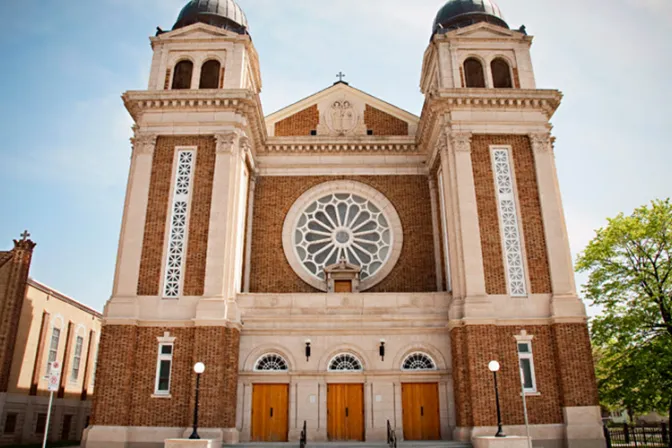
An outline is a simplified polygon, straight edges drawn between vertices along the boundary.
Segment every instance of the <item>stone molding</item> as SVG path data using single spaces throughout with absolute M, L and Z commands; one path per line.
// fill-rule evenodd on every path
M 553 153 L 553 138 L 550 133 L 533 133 L 529 134 L 530 140 L 533 150 L 535 154 L 549 153 Z
M 462 152 L 471 153 L 471 147 L 472 133 L 451 133 L 449 136 L 452 148 L 456 152 Z
M 150 133 L 140 132 L 136 128 L 135 134 L 131 141 L 133 148 L 133 154 L 144 155 L 153 155 L 156 145 L 158 137 L 158 134 L 154 133 Z
M 238 144 L 240 140 L 238 133 L 234 132 L 215 134 L 216 144 L 216 154 L 232 154 L 237 152 L 239 148 Z
M 368 142 L 359 142 L 357 143 L 308 143 L 304 144 L 290 143 L 285 143 L 267 144 L 265 148 L 267 153 L 322 153 L 345 152 L 375 152 L 408 153 L 417 153 L 419 148 L 413 143 L 390 143 Z

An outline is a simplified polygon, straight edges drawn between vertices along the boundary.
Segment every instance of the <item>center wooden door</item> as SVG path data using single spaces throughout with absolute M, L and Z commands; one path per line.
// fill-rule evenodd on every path
M 284 384 L 253 384 L 252 403 L 252 417 L 251 438 L 253 442 L 288 442 L 288 385 Z
M 404 439 L 417 441 L 424 440 L 440 440 L 440 434 L 439 400 L 438 395 L 438 384 L 434 383 L 424 384 L 402 384 L 402 398 L 403 420 Z
M 330 441 L 364 441 L 364 396 L 362 384 L 329 384 L 327 393 L 328 431 L 328 437 Z

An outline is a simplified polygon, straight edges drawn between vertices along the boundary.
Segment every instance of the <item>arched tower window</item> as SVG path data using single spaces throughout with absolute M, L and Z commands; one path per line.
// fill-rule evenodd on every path
M 330 361 L 328 369 L 330 371 L 362 371 L 363 369 L 361 361 L 351 354 L 343 353 L 336 356 Z
M 172 89 L 191 89 L 191 84 L 193 69 L 193 63 L 188 60 L 183 60 L 176 64 L 174 72 L 173 80 L 172 85 Z
M 254 371 L 288 371 L 288 364 L 286 360 L 281 356 L 277 354 L 268 354 L 261 357 L 256 363 L 254 367 Z
M 202 89 L 215 89 L 219 88 L 220 82 L 220 73 L 221 65 L 219 61 L 215 60 L 208 60 L 202 65 L 201 72 L 199 88 Z
M 495 58 L 491 64 L 491 68 L 493 79 L 494 88 L 513 88 L 513 84 L 509 65 L 504 59 L 500 58 Z
M 436 366 L 434 362 L 431 357 L 424 353 L 416 352 L 408 355 L 404 360 L 402 364 L 402 370 L 435 370 Z
M 464 63 L 464 69 L 465 75 L 466 87 L 471 88 L 486 88 L 484 72 L 482 63 L 476 58 L 468 58 Z

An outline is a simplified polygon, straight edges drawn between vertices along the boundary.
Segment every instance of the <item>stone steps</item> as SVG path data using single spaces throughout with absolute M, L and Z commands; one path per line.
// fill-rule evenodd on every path
M 398 443 L 398 448 L 472 448 L 471 443 L 466 442 L 444 441 L 416 441 L 404 441 Z M 308 442 L 307 448 L 386 448 L 389 446 L 384 442 Z M 289 442 L 287 443 L 243 443 L 235 445 L 223 445 L 223 447 L 238 448 L 296 448 L 299 446 L 298 442 Z

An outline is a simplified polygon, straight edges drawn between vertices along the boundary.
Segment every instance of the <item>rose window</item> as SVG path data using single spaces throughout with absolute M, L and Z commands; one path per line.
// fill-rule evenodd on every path
M 360 278 L 363 290 L 381 280 L 391 270 L 390 261 L 393 257 L 397 258 L 402 238 L 399 220 L 395 210 L 387 200 L 379 200 L 382 195 L 362 184 L 362 189 L 355 188 L 350 191 L 338 188 L 334 190 L 321 186 L 305 200 L 298 199 L 285 224 L 285 231 L 291 231 L 290 241 L 286 241 L 291 247 L 284 246 L 292 265 L 301 277 L 319 289 L 326 290 L 325 274 L 324 269 L 345 259 L 349 263 L 361 267 Z

